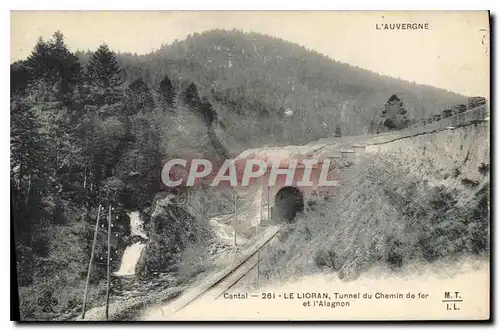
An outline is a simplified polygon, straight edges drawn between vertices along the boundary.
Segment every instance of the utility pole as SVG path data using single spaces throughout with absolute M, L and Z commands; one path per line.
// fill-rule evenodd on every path
M 86 318 L 85 317 L 85 315 L 87 296 L 91 270 L 94 258 L 94 253 L 96 244 L 98 229 L 100 217 L 100 213 L 102 206 L 99 204 L 97 215 L 96 223 L 91 252 L 91 256 L 90 258 L 87 276 L 85 285 L 83 302 L 82 309 L 82 319 Z
M 110 264 L 111 242 L 111 205 L 109 206 L 108 217 L 108 240 L 107 261 L 107 278 L 106 299 L 106 308 L 105 310 L 106 320 L 109 320 L 109 306 L 110 284 L 111 277 L 110 272 Z
M 268 184 L 267 187 L 267 213 L 268 217 L 267 215 L 268 220 L 271 220 L 270 202 L 271 201 L 270 198 L 270 188 Z
M 233 193 L 234 197 L 234 223 L 233 227 L 234 231 L 234 245 L 236 248 L 237 244 L 236 233 L 237 213 L 237 197 L 236 192 Z
M 260 217 L 259 222 L 257 226 L 256 232 L 257 236 L 258 237 L 260 233 L 260 228 L 262 220 L 263 212 L 263 185 L 261 181 L 261 194 L 260 199 L 261 197 L 260 210 Z M 258 249 L 257 252 L 257 288 L 259 288 L 260 282 L 260 249 Z

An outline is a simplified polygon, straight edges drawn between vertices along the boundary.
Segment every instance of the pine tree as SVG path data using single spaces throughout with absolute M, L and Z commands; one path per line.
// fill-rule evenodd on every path
M 187 88 L 184 93 L 184 96 L 183 101 L 188 105 L 194 105 L 199 102 L 200 102 L 200 98 L 199 97 L 197 88 L 195 84 L 193 83 L 191 83 Z
M 381 122 L 381 131 L 390 130 L 400 130 L 409 126 L 409 121 L 406 114 L 407 112 L 403 105 L 403 101 L 395 94 L 393 94 L 384 105 L 384 110 L 382 111 Z
M 116 55 L 110 50 L 106 44 L 102 44 L 90 58 L 87 68 L 87 75 L 90 85 L 96 88 L 105 90 L 108 89 L 117 90 L 124 82 L 121 76 L 121 69 L 116 59 Z
M 42 80 L 51 86 L 59 93 L 65 94 L 72 91 L 73 87 L 80 82 L 81 76 L 81 67 L 77 57 L 69 51 L 65 43 L 63 34 L 58 30 L 47 43 L 41 37 L 38 39 L 34 49 L 26 61 L 26 65 L 30 68 L 32 81 Z
M 49 56 L 49 48 L 48 44 L 44 41 L 42 37 L 39 37 L 32 52 L 28 58 L 27 57 L 26 63 L 32 73 L 33 79 L 44 79 L 48 77 L 47 69 L 46 67 L 48 63 Z
M 203 97 L 202 100 L 195 105 L 194 109 L 208 127 L 210 125 L 213 123 L 218 120 L 217 114 L 214 110 L 211 103 L 209 101 L 206 97 Z
M 72 53 L 68 49 L 64 41 L 64 36 L 60 31 L 56 31 L 53 35 L 51 40 L 48 41 L 50 55 L 50 59 L 53 61 L 52 66 L 55 76 L 60 78 L 60 91 L 63 93 L 67 93 L 71 91 L 72 85 L 79 83 L 81 78 L 81 67 L 78 58 Z
M 171 81 L 167 75 L 165 75 L 159 86 L 159 91 L 158 91 L 160 96 L 162 105 L 166 107 L 175 107 L 175 90 Z
M 139 78 L 132 82 L 129 86 L 127 90 L 127 104 L 126 106 L 130 109 L 129 114 L 134 114 L 141 111 L 147 110 L 151 110 L 155 108 L 155 101 L 151 92 L 148 86 L 143 80 Z

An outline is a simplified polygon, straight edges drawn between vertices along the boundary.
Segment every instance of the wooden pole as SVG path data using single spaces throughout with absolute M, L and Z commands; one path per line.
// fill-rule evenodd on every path
M 91 252 L 91 256 L 90 258 L 87 276 L 85 285 L 83 302 L 82 309 L 82 319 L 86 318 L 85 317 L 86 304 L 88 293 L 88 289 L 90 278 L 91 270 L 94 258 L 94 253 L 95 249 L 98 230 L 100 215 L 101 208 L 102 208 L 100 204 L 99 205 L 97 215 L 96 223 Z
M 111 240 L 111 205 L 109 206 L 108 219 L 108 240 L 107 261 L 107 278 L 106 299 L 106 308 L 105 310 L 106 320 L 109 320 L 109 305 L 110 285 L 111 277 L 110 272 L 110 268 Z
M 270 188 L 268 184 L 267 187 L 267 211 L 268 217 L 267 215 L 268 220 L 271 220 L 270 202 Z
M 256 233 L 258 234 L 258 230 L 260 226 L 261 220 L 262 222 L 263 212 L 263 204 L 264 202 L 263 197 L 263 193 L 262 182 L 261 185 L 261 195 L 260 197 L 261 201 L 259 207 L 259 222 L 258 224 Z
M 237 244 L 236 233 L 237 213 L 237 196 L 235 192 L 234 195 L 234 223 L 233 227 L 234 231 L 234 245 L 236 248 Z
M 261 189 L 261 195 L 260 212 L 260 218 L 259 222 L 257 226 L 257 230 L 256 232 L 258 237 L 260 233 L 260 226 L 262 221 L 263 211 L 263 189 Z M 257 288 L 259 288 L 260 278 L 260 247 L 257 252 Z M 262 184 L 263 185 L 261 181 L 261 188 L 263 187 Z

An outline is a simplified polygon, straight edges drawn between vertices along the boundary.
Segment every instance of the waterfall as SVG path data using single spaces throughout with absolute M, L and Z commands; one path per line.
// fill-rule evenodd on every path
M 122 258 L 120 269 L 114 274 L 118 276 L 122 276 L 135 275 L 135 267 L 142 251 L 145 246 L 146 245 L 140 242 L 136 242 L 126 248 Z
M 142 251 L 146 245 L 140 242 L 136 242 L 126 247 L 124 252 L 119 270 L 114 274 L 117 276 L 126 276 L 135 275 L 135 267 L 140 257 Z M 145 233 L 143 229 L 143 223 L 140 217 L 139 212 L 136 211 L 129 213 L 130 221 L 130 228 L 131 236 L 139 236 L 143 238 L 147 239 L 147 235 Z
M 147 239 L 147 235 L 145 233 L 143 229 L 143 222 L 140 218 L 140 215 L 138 211 L 134 211 L 134 212 L 129 213 L 130 220 L 130 224 L 131 236 L 139 236 L 144 238 Z

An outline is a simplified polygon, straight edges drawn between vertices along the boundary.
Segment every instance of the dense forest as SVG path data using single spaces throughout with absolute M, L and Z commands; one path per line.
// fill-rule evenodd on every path
M 94 51 L 69 51 L 61 32 L 57 32 L 48 40 L 38 39 L 28 59 L 11 64 L 11 200 L 22 310 L 27 316 L 33 313 L 37 299 L 47 287 L 65 294 L 64 309 L 71 309 L 81 304 L 82 285 L 86 276 L 98 206 L 113 206 L 114 239 L 112 252 L 114 268 L 130 239 L 128 212 L 139 209 L 149 226 L 149 235 L 159 240 L 151 245 L 158 249 L 150 254 L 162 261 L 143 261 L 144 265 L 160 265 L 164 270 L 176 261 L 187 240 L 197 240 L 208 235 L 198 223 L 198 215 L 187 215 L 183 209 L 177 212 L 190 222 L 180 224 L 157 212 L 153 214 L 155 198 L 163 188 L 159 177 L 163 160 L 173 157 L 205 156 L 211 158 L 227 158 L 246 148 L 268 145 L 303 144 L 323 137 L 360 134 L 388 129 L 395 130 L 467 101 L 465 97 L 443 90 L 383 76 L 338 62 L 293 43 L 260 34 L 213 30 L 175 42 L 147 55 L 117 54 L 104 44 Z M 105 266 L 97 264 L 92 281 L 98 285 L 105 275 Z M 97 259 L 105 255 L 104 239 L 97 247 Z M 148 274 L 144 266 L 141 274 Z
M 465 97 L 438 88 L 421 85 L 377 74 L 360 68 L 337 62 L 321 54 L 285 40 L 255 33 L 243 33 L 239 31 L 215 30 L 188 36 L 185 40 L 162 46 L 158 51 L 145 55 L 119 54 L 118 59 L 127 73 L 129 81 L 140 78 L 152 86 L 156 85 L 168 74 L 177 90 L 181 91 L 194 81 L 200 94 L 211 102 L 219 115 L 222 123 L 230 123 L 226 128 L 227 136 L 244 145 L 249 143 L 256 147 L 265 144 L 299 144 L 334 135 L 336 127 L 340 127 L 343 135 L 367 134 L 378 123 L 385 104 L 392 95 L 397 95 L 404 103 L 408 119 L 413 122 L 467 102 Z M 256 138 L 256 142 L 248 142 L 249 135 Z

